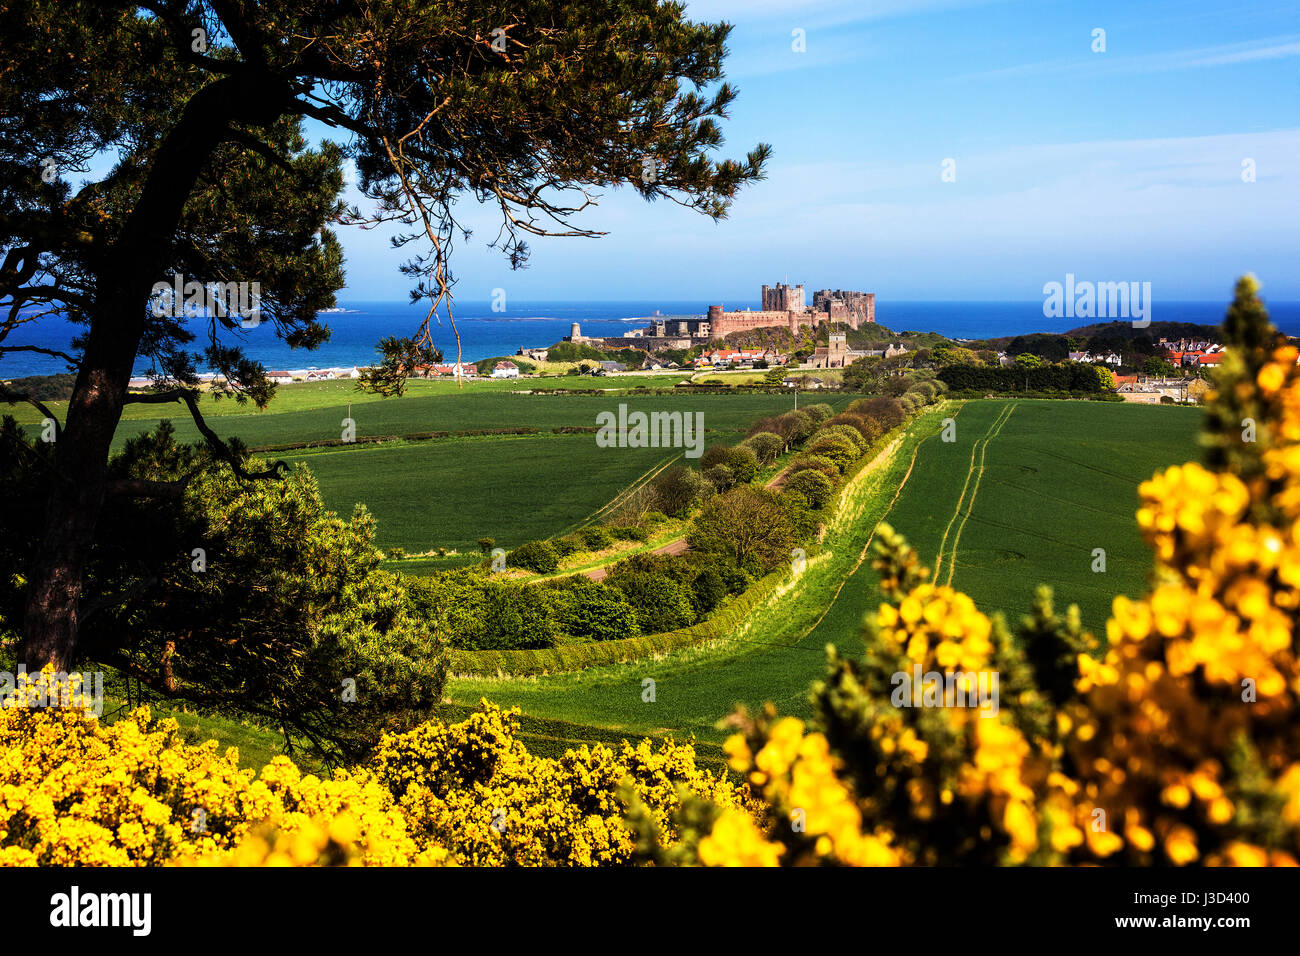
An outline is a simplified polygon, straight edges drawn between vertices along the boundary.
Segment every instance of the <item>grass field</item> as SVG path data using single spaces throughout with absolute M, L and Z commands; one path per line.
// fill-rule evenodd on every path
M 1197 458 L 1196 434 L 1202 414 L 1193 408 L 1049 401 L 972 401 L 956 416 L 956 442 L 931 442 L 889 520 L 917 548 L 927 566 L 938 571 L 939 579 L 971 594 L 986 611 L 1003 610 L 1012 621 L 1027 610 L 1037 583 L 1053 584 L 1058 605 L 1078 604 L 1085 624 L 1100 633 L 1116 593 L 1132 595 L 1142 590 L 1151 567 L 1151 554 L 1138 537 L 1135 519 L 1138 485 L 1161 466 Z M 1094 549 L 1105 550 L 1105 572 L 1093 572 Z
M 737 442 L 753 420 L 791 409 L 795 397 L 780 394 L 550 395 L 523 393 L 524 385 L 569 387 L 667 385 L 682 378 L 678 375 L 473 382 L 460 391 L 453 382 L 414 380 L 406 396 L 384 399 L 358 393 L 349 381 L 282 386 L 266 412 L 207 397 L 202 408 L 213 430 L 223 437 L 237 436 L 251 447 L 340 439 L 345 416 L 353 418 L 357 437 L 402 435 L 423 432 L 533 427 L 543 434 L 505 437 L 484 436 L 321 448 L 266 454 L 306 464 L 315 474 L 328 507 L 346 515 L 363 502 L 377 518 L 379 547 L 400 547 L 412 553 L 474 550 L 478 538 L 489 537 L 507 549 L 528 540 L 562 534 L 586 520 L 622 491 L 642 480 L 655 468 L 683 455 L 681 449 L 598 448 L 593 434 L 556 435 L 550 429 L 565 426 L 595 426 L 597 414 L 626 404 L 631 411 L 703 412 L 706 444 Z M 165 418 L 172 420 L 179 441 L 196 442 L 201 438 L 183 406 L 129 405 L 115 438 L 116 447 Z M 828 401 L 839 409 L 856 396 L 835 395 L 802 401 Z M 24 420 L 36 420 L 36 409 L 20 405 Z
M 738 702 L 753 708 L 770 699 L 786 714 L 807 717 L 807 687 L 823 673 L 824 647 L 829 643 L 855 654 L 863 615 L 878 606 L 877 575 L 862 554 L 874 527 L 883 517 L 908 537 L 932 568 L 942 547 L 941 578 L 966 591 L 989 613 L 1002 609 L 1011 619 L 1027 610 L 1037 583 L 1054 584 L 1059 606 L 1077 602 L 1089 627 L 1103 627 L 1113 595 L 1140 591 L 1151 561 L 1140 540 L 1134 518 L 1138 483 L 1160 467 L 1195 458 L 1200 413 L 1193 409 L 1061 401 L 976 401 L 929 411 L 916 421 L 891 455 L 865 476 L 857 492 L 858 515 L 828 536 L 827 549 L 783 599 L 761 611 L 735 639 L 651 660 L 539 678 L 499 680 L 463 679 L 452 682 L 451 695 L 463 705 L 483 697 L 521 706 L 527 714 L 637 734 L 675 730 L 717 743 L 726 733 L 715 726 Z M 956 417 L 956 442 L 941 441 L 943 417 Z M 1093 547 L 1107 549 L 1105 573 L 1091 571 Z M 656 702 L 642 701 L 642 680 L 656 680 Z
M 809 717 L 808 686 L 823 674 L 827 643 L 855 655 L 863 616 L 878 605 L 877 577 L 866 555 L 873 531 L 883 518 L 902 531 L 943 579 L 973 595 L 983 610 L 1022 614 L 1039 582 L 1055 585 L 1059 605 L 1078 602 L 1089 627 L 1101 627 L 1114 594 L 1140 591 L 1151 563 L 1133 521 L 1137 484 L 1160 467 L 1197 457 L 1195 437 L 1201 414 L 1193 409 L 1078 402 L 976 401 L 927 409 L 850 485 L 841 518 L 830 527 L 823 551 L 808 562 L 807 570 L 728 639 L 654 659 L 537 678 L 451 680 L 443 716 L 458 720 L 483 698 L 524 709 L 523 741 L 534 752 L 554 756 L 575 745 L 649 736 L 696 737 L 702 763 L 720 766 L 719 744 L 729 732 L 716 725 L 739 703 L 754 709 L 770 699 L 784 714 Z M 278 749 L 275 737 L 260 729 L 178 713 L 187 735 L 214 735 L 241 748 L 241 763 L 254 767 Z M 448 444 L 492 449 L 518 442 L 542 442 L 549 449 L 564 449 L 570 438 L 478 439 Z M 390 470 L 395 488 L 419 482 L 419 471 Z M 1094 547 L 1107 549 L 1107 570 L 1096 574 L 1092 569 Z M 940 440 L 945 417 L 955 418 L 955 443 Z M 489 460 L 510 459 L 503 475 L 518 475 L 520 458 L 503 454 Z M 644 700 L 646 677 L 655 681 L 655 701 Z M 432 444 L 366 450 L 374 453 L 440 446 Z M 327 472 L 328 451 L 313 466 Z

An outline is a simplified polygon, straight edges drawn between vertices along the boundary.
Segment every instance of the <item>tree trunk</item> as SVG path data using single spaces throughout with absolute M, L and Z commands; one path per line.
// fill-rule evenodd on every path
M 85 566 L 105 497 L 109 453 L 143 332 L 152 288 L 171 264 L 173 240 L 185 205 L 202 170 L 237 120 L 258 125 L 274 121 L 290 98 L 284 81 L 252 70 L 229 76 L 203 87 L 190 99 L 178 121 L 157 147 L 141 194 L 117 239 L 97 262 L 95 300 L 82 361 L 63 432 L 56 438 L 56 480 L 50 492 L 45 532 L 32 562 L 24 625 L 23 655 L 29 671 L 52 663 L 56 670 L 67 670 L 76 665 L 79 635 L 79 610 Z
M 24 657 L 28 670 L 35 670 L 50 662 L 57 671 L 67 671 L 75 665 L 78 633 L 78 615 L 85 563 L 103 503 L 109 448 L 119 419 L 130 370 L 128 364 L 126 376 L 113 375 L 104 369 L 83 369 L 79 375 L 63 432 L 57 437 L 55 481 L 48 501 L 45 531 L 29 575 L 30 584 L 25 612 Z

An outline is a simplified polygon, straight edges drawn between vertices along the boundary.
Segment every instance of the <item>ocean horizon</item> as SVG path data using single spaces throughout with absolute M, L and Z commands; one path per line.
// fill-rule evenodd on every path
M 510 302 L 504 311 L 494 311 L 490 301 L 461 301 L 452 306 L 464 362 L 515 353 L 521 348 L 548 347 L 569 334 L 572 322 L 579 323 L 583 335 L 612 337 L 647 324 L 658 311 L 659 317 L 702 316 L 710 303 L 703 300 L 551 301 Z M 315 350 L 291 349 L 267 326 L 225 335 L 224 342 L 242 338 L 246 354 L 270 370 L 342 367 L 373 364 L 377 359 L 376 344 L 384 335 L 412 335 L 428 310 L 410 303 L 340 298 L 338 307 L 345 310 L 321 316 L 332 332 L 331 339 Z M 983 339 L 1038 332 L 1060 333 L 1105 319 L 1044 317 L 1042 301 L 968 301 L 876 300 L 876 322 L 894 331 L 936 332 L 958 339 Z M 1227 301 L 1155 301 L 1150 312 L 1152 321 L 1188 322 L 1214 325 L 1222 322 Z M 16 328 L 6 343 L 70 351 L 75 326 L 47 319 L 42 326 Z M 0 363 L 0 379 L 66 372 L 66 363 L 55 357 L 25 351 L 6 355 Z M 1300 335 L 1300 302 L 1267 302 L 1273 321 L 1285 334 Z M 445 315 L 431 331 L 447 362 L 457 359 L 457 342 Z M 759 309 L 758 300 L 723 300 L 726 309 Z M 190 345 L 201 347 L 205 321 L 191 319 L 187 325 L 199 337 Z M 134 375 L 147 374 L 148 362 L 138 362 Z

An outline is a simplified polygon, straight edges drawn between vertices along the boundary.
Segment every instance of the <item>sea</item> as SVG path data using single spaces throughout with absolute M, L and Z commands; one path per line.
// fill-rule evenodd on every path
M 704 316 L 709 303 L 702 301 L 632 301 L 508 302 L 504 311 L 494 311 L 492 302 L 456 302 L 453 308 L 463 361 L 515 354 L 522 347 L 548 347 L 564 338 L 575 321 L 584 336 L 618 337 L 657 318 Z M 339 299 L 339 310 L 321 316 L 332 331 L 329 341 L 313 351 L 288 348 L 269 324 L 224 335 L 242 337 L 245 353 L 271 371 L 372 365 L 377 359 L 376 344 L 383 336 L 413 334 L 428 310 L 409 303 Z M 888 300 L 876 298 L 876 321 L 895 331 L 933 331 L 957 339 L 982 339 L 1038 332 L 1064 332 L 1096 320 L 1044 317 L 1042 300 L 1013 302 Z M 68 351 L 78 328 L 53 317 L 36 324 L 17 327 L 3 343 L 8 346 L 29 345 Z M 1224 318 L 1226 302 L 1154 301 L 1151 320 L 1217 324 Z M 0 359 L 0 379 L 67 372 L 64 360 L 34 352 L 11 352 Z M 1267 302 L 1273 321 L 1287 334 L 1300 336 L 1300 302 Z M 432 328 L 434 340 L 448 363 L 457 358 L 457 343 L 445 314 Z M 196 319 L 186 320 L 197 337 L 191 347 L 200 351 L 206 336 L 206 322 Z M 727 309 L 759 308 L 758 301 L 726 300 Z M 139 376 L 148 373 L 148 362 L 141 359 L 134 372 Z

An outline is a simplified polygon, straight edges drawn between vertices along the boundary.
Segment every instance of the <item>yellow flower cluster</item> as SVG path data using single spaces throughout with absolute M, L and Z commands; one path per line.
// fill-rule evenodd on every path
M 621 754 L 602 746 L 571 751 L 556 760 L 531 756 L 516 739 L 518 716 L 488 705 L 460 724 L 428 723 L 406 734 L 385 736 L 371 763 L 324 779 L 300 771 L 287 757 L 277 757 L 258 774 L 239 768 L 235 749 L 218 754 L 215 742 L 190 747 L 179 738 L 174 720 L 154 721 L 145 707 L 110 725 L 69 709 L 10 707 L 0 710 L 0 865 L 454 865 L 458 864 L 593 865 L 631 862 L 636 843 L 624 822 L 620 788 L 630 785 L 669 842 L 675 839 L 675 818 L 684 794 L 748 816 L 740 790 L 695 766 L 694 748 L 676 743 L 623 745 Z
M 883 639 L 894 642 L 910 661 L 941 670 L 979 671 L 987 665 L 992 649 L 990 640 L 991 624 L 968 596 L 949 587 L 938 587 L 928 583 L 915 588 L 895 607 L 887 603 L 882 605 L 877 614 L 877 622 Z
M 1242 441 L 1263 440 L 1264 475 L 1244 478 L 1191 464 L 1171 468 L 1142 485 L 1138 522 L 1157 557 L 1157 585 L 1144 600 L 1116 599 L 1107 631 L 1108 647 L 1103 660 L 1081 659 L 1078 689 L 1086 695 L 1072 713 L 1075 726 L 1066 746 L 1080 783 L 1080 808 L 1100 808 L 1120 823 L 1109 840 L 1088 842 L 1091 857 L 1121 855 L 1131 862 L 1258 864 L 1293 864 L 1300 849 L 1300 815 L 1292 794 L 1300 775 L 1300 729 L 1296 721 L 1300 679 L 1295 650 L 1296 613 L 1300 606 L 1300 380 L 1294 347 L 1276 348 L 1261 365 L 1253 386 L 1265 421 L 1245 424 Z M 1285 807 L 1274 825 L 1267 824 L 1268 806 Z
M 796 858 L 803 854 L 818 861 L 861 866 L 890 866 L 901 862 L 887 831 L 864 832 L 862 814 L 848 786 L 839 778 L 840 761 L 831 754 L 825 735 L 805 732 L 803 721 L 785 717 L 770 728 L 762 748 L 752 753 L 743 733 L 731 736 L 725 746 L 731 768 L 744 775 L 752 787 L 774 811 L 769 834 L 724 813 L 711 836 L 700 842 L 700 860 L 707 865 L 778 865 L 783 855 Z

